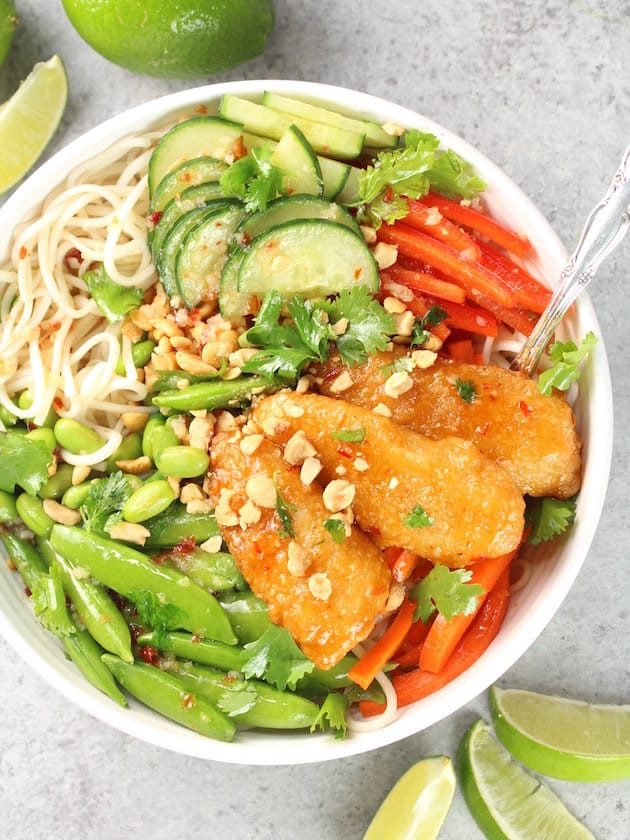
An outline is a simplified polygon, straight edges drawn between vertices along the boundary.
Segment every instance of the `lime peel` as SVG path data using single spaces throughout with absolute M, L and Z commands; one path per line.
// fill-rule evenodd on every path
M 545 836 L 557 840 L 595 840 L 591 832 L 570 813 L 565 806 L 546 785 L 515 762 L 491 734 L 490 727 L 480 718 L 469 728 L 458 749 L 457 762 L 461 788 L 470 812 L 486 836 L 492 840 L 539 840 Z
M 3 151 L 0 163 L 0 194 L 9 189 L 26 174 L 43 152 L 58 127 L 66 106 L 68 87 L 65 67 L 60 57 L 56 54 L 47 62 L 37 63 L 29 75 L 12 97 L 0 106 L 0 147 Z
M 452 763 L 447 756 L 434 756 L 419 761 L 406 771 L 389 793 L 376 813 L 365 834 L 363 840 L 435 840 L 438 836 L 450 808 L 456 785 L 456 781 Z
M 528 767 L 538 772 L 564 780 L 588 782 L 613 781 L 630 778 L 630 706 L 595 704 L 515 689 L 501 689 L 495 686 L 490 690 L 490 707 L 495 730 L 499 739 L 512 755 Z

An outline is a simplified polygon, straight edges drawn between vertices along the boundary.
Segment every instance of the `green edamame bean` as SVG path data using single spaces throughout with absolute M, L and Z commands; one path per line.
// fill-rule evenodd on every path
M 152 436 L 155 429 L 165 425 L 165 418 L 159 413 L 151 414 L 143 431 L 142 440 L 142 453 L 153 460 Z
M 159 470 L 169 476 L 180 478 L 192 478 L 200 476 L 207 472 L 209 465 L 209 457 L 207 453 L 200 449 L 193 447 L 181 445 L 172 445 L 156 453 L 155 462 Z
M 144 483 L 140 476 L 129 473 L 123 473 L 132 493 L 139 489 Z
M 81 484 L 69 487 L 63 495 L 61 502 L 64 506 L 77 511 L 83 504 L 89 492 L 92 482 L 90 481 L 86 481 Z
M 218 705 L 230 691 L 239 692 L 245 689 L 254 694 L 256 699 L 251 707 L 245 711 L 230 715 L 237 724 L 272 729 L 300 729 L 312 726 L 319 715 L 319 706 L 312 701 L 291 692 L 278 690 L 259 680 L 234 679 L 233 675 L 212 668 L 181 663 L 176 675 L 195 695 L 204 699 L 214 705 Z
M 45 513 L 41 499 L 22 493 L 16 500 L 16 509 L 19 516 L 27 527 L 35 534 L 41 537 L 48 537 L 55 522 Z
M 57 442 L 53 430 L 45 426 L 41 426 L 30 431 L 25 436 L 26 438 L 40 441 L 44 443 L 48 449 L 52 452 L 57 448 Z
M 39 490 L 39 496 L 43 499 L 60 499 L 64 494 L 72 485 L 73 466 L 69 464 L 63 463 L 58 466 L 56 471 Z
M 134 368 L 144 367 L 149 362 L 154 349 L 156 345 L 152 340 L 144 340 L 133 343 L 131 348 L 131 352 Z M 117 375 L 124 376 L 126 371 L 122 357 L 119 357 L 115 370 Z
M 235 725 L 233 721 L 205 700 L 195 697 L 181 681 L 171 674 L 149 665 L 142 663 L 128 664 L 109 654 L 105 654 L 102 659 L 112 672 L 117 681 L 131 694 L 146 705 L 167 717 L 203 735 L 225 741 L 231 741 L 235 732 Z
M 189 634 L 175 631 L 157 633 L 151 632 L 144 633 L 138 636 L 137 643 L 142 646 L 151 646 L 163 651 L 174 653 L 176 657 L 220 669 L 224 671 L 240 671 L 249 659 L 249 654 L 242 648 L 207 639 L 200 639 Z
M 19 419 L 2 405 L 0 405 L 0 422 L 6 427 L 10 427 L 14 426 Z
M 0 523 L 10 522 L 16 520 L 18 517 L 15 498 L 8 492 L 0 490 Z
M 118 469 L 116 461 L 133 460 L 142 456 L 142 439 L 139 433 L 134 432 L 127 435 L 122 441 L 120 445 L 117 449 L 106 461 L 107 472 L 114 472 Z
M 168 448 L 180 445 L 180 440 L 170 426 L 165 425 L 155 427 L 151 435 L 151 456 L 153 461 L 157 464 L 157 458 L 162 451 Z
M 90 574 L 104 585 L 127 597 L 132 597 L 144 589 L 158 596 L 160 600 L 177 608 L 178 624 L 182 628 L 198 635 L 231 644 L 237 641 L 227 617 L 214 597 L 189 579 L 172 569 L 155 564 L 142 553 L 124 544 L 89 533 L 79 528 L 56 525 L 51 532 L 50 543 L 57 553 L 86 569 Z
M 165 512 L 154 518 L 147 520 L 144 524 L 151 532 L 145 543 L 146 548 L 162 548 L 171 547 L 191 538 L 199 545 L 211 537 L 219 534 L 220 532 L 213 514 L 188 513 L 185 506 L 178 502 L 170 506 Z
M 18 398 L 18 407 L 23 410 L 27 410 L 32 406 L 33 400 L 33 394 L 28 390 L 24 390 L 26 391 L 21 392 Z
M 61 418 L 55 423 L 54 430 L 55 438 L 60 446 L 73 454 L 79 455 L 84 454 L 90 454 L 101 448 L 105 442 L 101 436 L 95 430 L 72 418 Z
M 123 518 L 128 522 L 139 523 L 159 514 L 166 510 L 175 499 L 175 493 L 167 481 L 159 480 L 143 485 L 132 493 L 125 503 L 122 509 Z
M 33 401 L 32 393 L 28 390 L 21 393 L 18 399 L 18 407 L 24 410 L 31 408 Z M 44 427 L 52 429 L 59 417 L 51 406 L 44 421 L 39 428 L 43 428 Z

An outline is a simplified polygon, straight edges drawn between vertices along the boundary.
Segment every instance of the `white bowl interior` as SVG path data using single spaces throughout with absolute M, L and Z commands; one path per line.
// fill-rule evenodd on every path
M 599 520 L 610 471 L 613 421 L 611 384 L 601 331 L 589 299 L 584 295 L 577 303 L 568 324 L 569 335 L 577 339 L 591 329 L 601 338 L 583 373 L 576 411 L 584 449 L 583 487 L 578 500 L 576 523 L 564 539 L 536 550 L 535 570 L 527 585 L 514 596 L 501 631 L 485 653 L 469 670 L 438 692 L 402 710 L 396 720 L 384 728 L 338 740 L 326 735 L 254 731 L 240 733 L 232 744 L 211 741 L 165 719 L 133 700 L 127 710 L 119 707 L 85 681 L 54 639 L 39 627 L 16 574 L 0 563 L 0 631 L 21 656 L 54 687 L 89 713 L 124 732 L 170 750 L 215 761 L 256 765 L 274 765 L 318 762 L 368 751 L 391 743 L 422 730 L 460 708 L 498 679 L 528 648 L 552 618 L 569 591 L 585 559 Z M 70 170 L 119 138 L 191 112 L 199 103 L 214 108 L 224 92 L 253 98 L 267 90 L 310 99 L 381 121 L 386 120 L 432 132 L 474 165 L 488 183 L 487 201 L 495 217 L 527 235 L 537 248 L 530 265 L 551 286 L 566 260 L 565 249 L 544 218 L 514 183 L 477 150 L 441 126 L 405 108 L 368 95 L 336 87 L 298 82 L 265 80 L 212 85 L 170 95 L 125 112 L 81 136 L 41 167 L 19 188 L 0 211 L 0 263 L 7 258 L 13 224 L 34 213 L 46 194 L 64 179 Z

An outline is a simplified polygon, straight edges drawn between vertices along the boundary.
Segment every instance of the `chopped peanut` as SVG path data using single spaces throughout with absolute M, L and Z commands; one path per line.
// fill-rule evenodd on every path
M 390 418 L 392 416 L 392 412 L 388 406 L 381 402 L 379 402 L 373 409 L 372 408 L 373 412 L 382 416 Z
M 152 465 L 151 459 L 146 456 L 141 456 L 135 459 L 115 461 L 116 465 L 121 471 L 137 475 L 142 474 L 149 471 L 151 469 Z
M 288 547 L 288 569 L 291 574 L 298 577 L 304 576 L 311 562 L 308 553 L 303 547 L 293 540 L 290 540 Z
M 121 522 L 111 527 L 109 534 L 114 539 L 118 539 L 123 541 L 141 545 L 145 544 L 146 540 L 150 535 L 150 530 L 140 524 Z
M 396 398 L 410 390 L 413 386 L 413 381 L 407 371 L 396 371 L 387 378 L 384 387 L 385 393 L 392 398 Z
M 180 496 L 181 503 L 187 504 L 192 501 L 197 500 L 202 500 L 206 498 L 205 494 L 199 485 L 192 483 L 188 483 L 181 489 Z
M 81 520 L 81 516 L 78 510 L 74 510 L 63 505 L 52 499 L 45 499 L 43 502 L 43 509 L 47 516 L 59 524 L 68 525 L 77 525 Z
M 332 592 L 332 586 L 328 576 L 324 573 L 313 573 L 308 580 L 308 586 L 312 595 L 319 600 L 327 601 L 329 599 Z
M 323 492 L 323 501 L 326 509 L 333 513 L 336 513 L 351 505 L 355 495 L 355 486 L 344 479 L 334 479 L 328 483 Z
M 369 464 L 363 458 L 357 457 L 353 463 L 354 468 L 359 472 L 363 472 L 369 470 Z
M 389 296 L 384 299 L 383 306 L 388 313 L 393 314 L 400 314 L 405 312 L 407 308 L 405 304 L 400 300 L 391 296 Z
M 263 475 L 256 475 L 249 479 L 246 484 L 246 494 L 253 502 L 261 507 L 268 508 L 276 508 L 277 492 L 273 481 L 270 477 Z
M 382 242 L 378 242 L 372 252 L 378 266 L 382 270 L 390 267 L 397 261 L 398 253 L 397 246 Z
M 308 486 L 313 482 L 322 469 L 322 463 L 315 457 L 307 457 L 302 465 L 300 473 L 300 479 L 303 485 Z
M 422 349 L 420 350 L 416 350 L 411 353 L 411 358 L 415 366 L 419 369 L 426 369 L 432 366 L 437 358 L 437 353 L 430 350 Z
M 290 465 L 302 465 L 306 459 L 314 456 L 317 454 L 315 449 L 308 439 L 303 431 L 299 430 L 287 441 L 284 451 L 284 458 Z
M 200 545 L 199 548 L 204 551 L 210 553 L 216 553 L 221 551 L 222 545 L 222 538 L 219 534 L 215 536 L 211 537 Z
M 250 498 L 239 510 L 239 523 L 244 530 L 249 524 L 255 524 L 260 521 L 262 514 L 260 508 L 255 505 Z
M 242 452 L 247 455 L 252 455 L 258 448 L 264 440 L 264 436 L 261 434 L 251 434 L 244 436 L 240 443 L 240 447 Z
M 129 411 L 131 412 L 126 412 L 121 415 L 121 419 L 126 428 L 133 432 L 141 431 L 145 426 L 148 420 L 149 415 L 144 412 L 139 412 Z
M 89 476 L 91 472 L 91 467 L 87 466 L 78 466 L 74 466 L 72 473 L 72 486 L 77 486 L 83 483 Z
M 338 375 L 330 387 L 330 391 L 333 393 L 340 393 L 351 388 L 353 384 L 354 384 L 349 372 L 347 370 Z

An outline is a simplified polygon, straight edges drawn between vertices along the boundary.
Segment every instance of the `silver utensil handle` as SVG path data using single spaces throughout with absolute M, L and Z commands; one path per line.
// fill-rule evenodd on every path
M 600 265 L 621 241 L 630 225 L 630 145 L 625 152 L 620 165 L 605 195 L 589 215 L 576 248 L 563 270 L 551 300 L 523 347 L 511 364 L 511 369 L 520 370 L 530 375 L 535 371 L 541 355 L 565 313 L 590 282 Z

